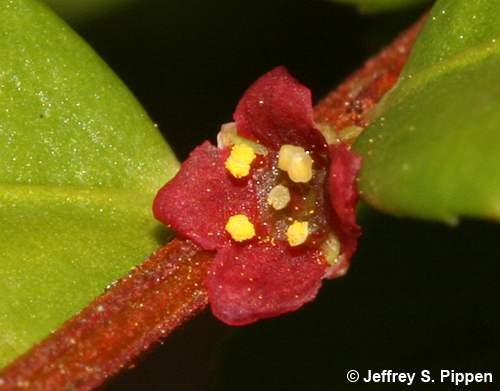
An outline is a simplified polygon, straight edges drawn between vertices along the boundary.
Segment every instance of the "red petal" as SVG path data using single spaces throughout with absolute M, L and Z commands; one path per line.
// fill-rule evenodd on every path
M 229 242 L 230 238 L 225 230 L 225 224 L 231 215 L 243 213 L 252 221 L 256 221 L 257 211 L 257 200 L 251 182 L 244 180 L 235 180 L 228 175 L 225 168 L 223 152 L 212 145 L 208 142 L 204 142 L 191 153 L 189 157 L 182 165 L 180 172 L 158 192 L 153 205 L 153 213 L 157 219 L 170 226 L 179 233 L 188 238 L 206 250 L 214 250 Z
M 277 149 L 284 144 L 300 145 L 307 149 L 315 149 L 324 145 L 323 137 L 316 128 L 313 118 L 313 112 L 311 94 L 310 90 L 292 77 L 284 67 L 277 67 L 259 78 L 245 93 L 239 102 L 234 115 L 238 130 L 241 135 L 250 138 L 256 139 L 266 146 Z
M 358 237 L 361 235 L 361 229 L 356 222 L 356 206 L 358 198 L 358 193 L 356 183 L 356 176 L 361 166 L 361 157 L 352 152 L 347 145 L 343 144 L 335 147 L 331 147 L 331 160 L 328 186 L 333 215 L 332 224 L 334 231 L 339 237 L 342 246 L 341 263 L 346 264 L 356 250 Z
M 224 322 L 231 325 L 241 325 L 250 323 L 259 319 L 271 317 L 297 309 L 314 298 L 319 290 L 327 265 L 317 251 L 309 250 L 302 250 L 292 251 L 285 242 L 275 245 L 259 243 L 251 246 L 228 246 L 219 250 L 213 263 L 211 271 L 206 281 L 212 310 L 215 316 Z

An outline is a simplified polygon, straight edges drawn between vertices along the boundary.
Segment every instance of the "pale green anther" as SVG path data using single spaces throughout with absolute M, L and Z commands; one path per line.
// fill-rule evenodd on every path
M 257 154 L 265 156 L 268 152 L 267 148 L 260 144 L 252 141 L 237 134 L 236 124 L 233 122 L 222 125 L 220 130 L 217 136 L 217 144 L 219 148 L 229 147 L 233 145 L 244 144 L 250 146 L 255 152 Z
M 357 138 L 362 132 L 364 128 L 357 126 L 350 126 L 337 131 L 334 127 L 329 124 L 325 123 L 317 124 L 319 130 L 325 139 L 328 145 L 337 145 L 341 143 L 350 143 L 357 139 Z
M 330 233 L 325 241 L 322 245 L 321 248 L 323 255 L 329 264 L 333 265 L 338 262 L 339 258 L 340 250 L 340 242 L 338 238 L 332 233 Z

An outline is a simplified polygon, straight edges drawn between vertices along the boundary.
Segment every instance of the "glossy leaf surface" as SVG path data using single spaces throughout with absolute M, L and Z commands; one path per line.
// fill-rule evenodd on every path
M 31 0 L 9 0 L 0 9 L 0 186 L 0 368 L 77 312 L 104 290 L 109 283 L 126 274 L 131 267 L 139 263 L 164 241 L 168 233 L 153 219 L 150 206 L 156 190 L 177 171 L 177 161 L 157 130 L 133 96 L 87 45 L 45 7 Z
M 415 45 L 411 56 L 397 85 L 376 108 L 372 114 L 377 120 L 362 134 L 355 148 L 364 155 L 364 166 L 361 172 L 360 185 L 365 200 L 383 210 L 399 215 L 438 220 L 454 223 L 461 216 L 500 219 L 500 96 L 500 25 L 496 16 L 500 15 L 500 3 L 484 0 L 443 0 L 437 2 Z

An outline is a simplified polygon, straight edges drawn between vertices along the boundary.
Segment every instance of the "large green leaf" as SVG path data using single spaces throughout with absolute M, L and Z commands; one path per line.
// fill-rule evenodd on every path
M 360 187 L 365 199 L 371 204 L 394 214 L 452 222 L 463 216 L 500 219 L 500 22 L 500 2 L 485 0 L 442 0 L 437 3 L 415 45 L 411 56 L 397 85 L 377 107 L 373 115 L 379 119 L 366 130 L 355 145 L 365 158 L 360 180 Z
M 358 10 L 364 13 L 375 13 L 388 11 L 395 10 L 402 8 L 413 7 L 430 3 L 433 0 L 332 0 L 334 2 L 356 6 Z
M 153 124 L 131 94 L 86 44 L 43 6 L 31 0 L 8 0 L 0 9 L 0 254 L 0 367 L 14 358 L 74 314 L 105 289 L 108 284 L 126 273 L 134 265 L 140 262 L 164 240 L 167 233 L 152 219 L 151 206 L 155 191 L 177 170 L 177 161 Z

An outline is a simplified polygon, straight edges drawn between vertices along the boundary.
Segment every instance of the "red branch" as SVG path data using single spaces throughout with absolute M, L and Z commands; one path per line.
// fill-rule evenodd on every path
M 203 309 L 208 303 L 207 295 L 202 282 L 207 273 L 212 253 L 202 251 L 190 242 L 174 239 L 92 303 L 43 342 L 36 346 L 5 369 L 0 380 L 1 390 L 91 390 L 137 358 L 139 354 L 168 335 L 177 327 Z
M 372 107 L 394 86 L 405 63 L 415 40 L 425 20 L 425 16 L 402 34 L 389 46 L 365 63 L 363 67 L 350 76 L 315 107 L 315 120 L 319 123 L 328 123 L 338 130 L 351 126 L 359 126 L 364 128 L 368 125 L 367 114 Z
M 80 313 L 61 326 L 58 330 L 8 366 L 0 374 L 0 390 L 18 390 L 23 389 L 47 391 L 64 390 L 84 391 L 93 389 L 134 361 L 143 352 L 163 339 L 177 327 L 206 307 L 208 300 L 203 281 L 207 274 L 212 257 L 211 253 L 202 251 L 189 241 L 174 239 L 94 301 Z M 339 129 L 352 125 L 367 126 L 366 113 L 395 83 L 422 23 L 421 20 L 397 39 L 377 56 L 371 59 L 358 71 L 351 76 L 316 107 L 315 118 L 317 122 L 326 122 Z

